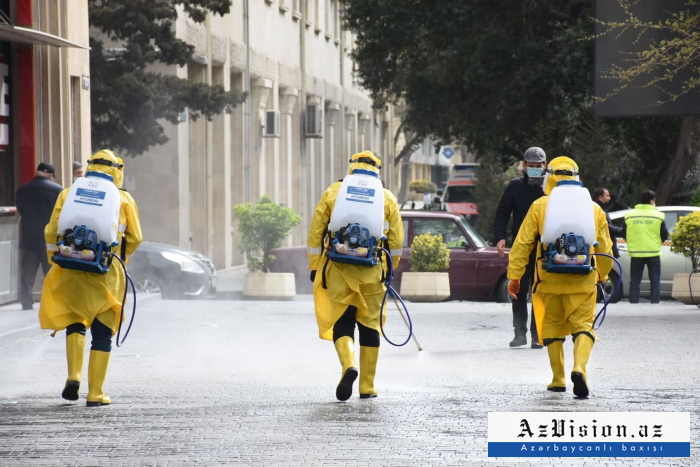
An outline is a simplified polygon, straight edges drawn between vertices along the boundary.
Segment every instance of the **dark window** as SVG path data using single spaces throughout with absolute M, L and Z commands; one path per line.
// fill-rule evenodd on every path
M 414 219 L 414 238 L 420 235 L 428 233 L 442 236 L 442 241 L 446 244 L 448 248 L 464 248 L 464 243 L 468 243 L 467 242 L 460 228 L 454 221 L 447 219 Z
M 474 196 L 474 192 L 475 186 L 449 186 L 445 194 L 444 202 L 449 203 L 476 203 L 476 199 Z

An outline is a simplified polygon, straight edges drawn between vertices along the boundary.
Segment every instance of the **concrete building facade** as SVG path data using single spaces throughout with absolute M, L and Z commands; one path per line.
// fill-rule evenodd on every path
M 392 123 L 390 108 L 380 112 L 373 109 L 371 99 L 353 78 L 352 35 L 341 27 L 339 2 L 335 0 L 250 0 L 233 3 L 231 13 L 223 17 L 209 15 L 204 24 L 197 24 L 181 14 L 176 26 L 177 36 L 195 46 L 195 54 L 185 67 L 160 67 L 161 71 L 194 81 L 215 84 L 250 93 L 247 101 L 232 113 L 217 116 L 208 122 L 204 117 L 193 121 L 186 111 L 177 125 L 164 124 L 170 141 L 126 162 L 124 184 L 139 203 L 144 238 L 196 250 L 209 256 L 220 269 L 243 263 L 233 208 L 238 203 L 255 202 L 264 194 L 302 216 L 302 223 L 290 236 L 289 245 L 304 245 L 315 206 L 328 185 L 345 175 L 350 155 L 365 149 L 371 150 L 383 159 L 383 179 L 388 189 L 394 186 Z

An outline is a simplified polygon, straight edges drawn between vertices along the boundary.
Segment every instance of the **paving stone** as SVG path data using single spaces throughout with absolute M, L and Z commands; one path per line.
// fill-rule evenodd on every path
M 60 398 L 66 370 L 64 333 L 50 339 L 49 332 L 31 326 L 26 315 L 0 306 L 0 321 L 7 317 L 0 339 L 0 465 L 10 465 L 313 465 L 562 465 L 559 458 L 487 458 L 487 415 L 493 411 L 674 411 L 691 413 L 691 459 L 665 458 L 625 459 L 566 458 L 571 465 L 700 465 L 699 437 L 700 353 L 695 343 L 700 330 L 700 311 L 677 303 L 612 305 L 587 368 L 592 395 L 588 400 L 574 400 L 570 383 L 566 394 L 545 391 L 551 377 L 545 349 L 508 348 L 512 335 L 510 306 L 502 304 L 466 302 L 409 305 L 422 352 L 411 342 L 399 349 L 382 342 L 376 385 L 380 394 L 376 400 L 359 400 L 357 390 L 347 403 L 336 402 L 334 394 L 341 370 L 332 344 L 319 339 L 309 296 L 289 302 L 239 301 L 175 301 L 147 300 L 140 305 L 130 336 L 123 347 L 114 349 L 105 388 L 114 401 L 110 407 L 85 408 L 87 351 L 81 400 L 72 404 Z M 406 329 L 395 309 L 390 308 L 386 332 L 394 342 L 406 338 Z M 567 372 L 573 365 L 571 340 L 565 343 Z

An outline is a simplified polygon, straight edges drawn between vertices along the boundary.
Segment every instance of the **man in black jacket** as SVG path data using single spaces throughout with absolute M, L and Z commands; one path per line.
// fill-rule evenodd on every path
M 45 276 L 49 272 L 50 266 L 47 256 L 47 250 L 44 235 L 44 228 L 49 221 L 57 199 L 62 190 L 61 186 L 53 181 L 55 170 L 52 164 L 42 162 L 38 165 L 36 177 L 32 180 L 18 188 L 16 195 L 16 206 L 21 218 L 20 224 L 19 247 L 20 279 L 20 299 L 23 311 L 33 309 L 33 288 L 38 267 L 40 263 Z
M 531 147 L 524 154 L 523 166 L 524 172 L 522 177 L 511 180 L 502 196 L 495 215 L 495 236 L 498 252 L 501 257 L 505 256 L 504 250 L 506 243 L 508 223 L 512 213 L 513 220 L 512 227 L 512 235 L 514 239 L 532 203 L 543 195 L 542 185 L 544 172 L 547 165 L 545 152 L 540 147 Z M 510 347 L 518 347 L 527 344 L 527 297 L 533 281 L 535 261 L 537 252 L 533 251 L 524 276 L 522 277 L 520 291 L 517 295 L 517 300 L 512 301 L 513 322 L 515 337 L 510 343 Z M 531 348 L 542 348 L 539 343 L 533 310 L 531 314 Z
M 611 200 L 610 192 L 605 188 L 599 187 L 594 190 L 592 197 L 593 201 L 597 203 L 603 210 L 605 212 L 609 230 L 609 234 L 613 245 L 612 250 L 613 255 L 616 259 L 620 257 L 617 245 L 617 237 L 622 236 L 623 228 L 615 226 L 612 222 L 607 210 Z

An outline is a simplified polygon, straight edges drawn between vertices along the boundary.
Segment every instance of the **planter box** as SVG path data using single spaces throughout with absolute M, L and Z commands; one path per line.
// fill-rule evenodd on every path
M 415 302 L 439 302 L 449 298 L 451 293 L 450 288 L 449 273 L 445 272 L 403 272 L 401 280 L 400 294 L 402 298 Z
M 672 297 L 677 300 L 685 304 L 693 304 L 690 293 L 689 286 L 689 273 L 680 273 L 674 275 L 672 290 Z M 700 273 L 696 273 L 692 275 L 691 284 L 693 296 L 696 303 L 700 304 Z
M 294 273 L 272 273 L 250 272 L 245 274 L 244 279 L 243 297 L 251 299 L 292 300 L 296 295 L 295 288 L 295 278 Z

